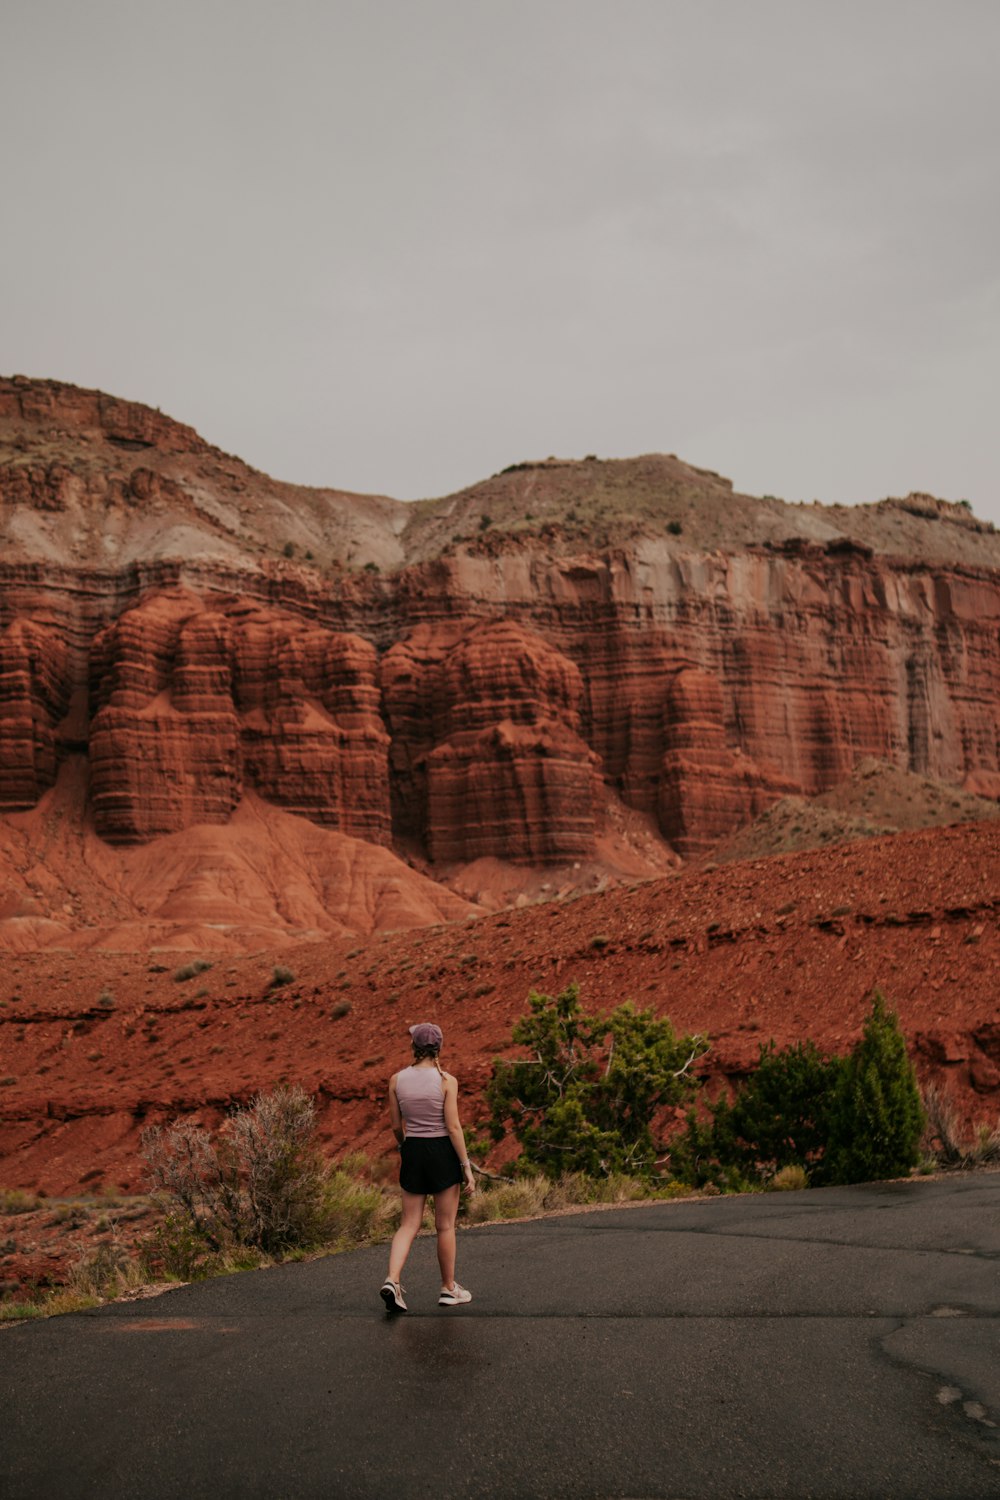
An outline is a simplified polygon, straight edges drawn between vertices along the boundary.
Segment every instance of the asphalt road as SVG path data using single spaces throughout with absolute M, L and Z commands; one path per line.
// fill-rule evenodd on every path
M 0 1496 L 7 1500 L 299 1497 L 653 1497 L 866 1497 L 947 1500 L 1000 1496 L 1000 1173 L 943 1180 L 668 1204 L 476 1229 L 459 1239 L 459 1275 L 476 1297 L 467 1308 L 438 1309 L 433 1239 L 418 1240 L 405 1277 L 411 1313 L 390 1320 L 376 1294 L 386 1263 L 383 1248 L 189 1286 L 160 1298 L 0 1331 Z

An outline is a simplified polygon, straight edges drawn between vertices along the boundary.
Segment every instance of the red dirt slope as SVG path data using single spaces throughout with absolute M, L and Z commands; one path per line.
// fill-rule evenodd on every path
M 224 960 L 190 980 L 135 956 L 79 954 L 69 979 L 54 955 L 17 955 L 8 966 L 0 1017 L 0 1183 L 72 1191 L 87 1174 L 114 1187 L 139 1185 L 137 1139 L 144 1123 L 184 1112 L 215 1120 L 230 1105 L 283 1079 L 301 1082 L 319 1096 L 326 1147 L 334 1155 L 358 1146 L 381 1152 L 390 1144 L 383 1117 L 386 1076 L 406 1059 L 406 1025 L 426 1017 L 441 1021 L 447 1040 L 447 1060 L 463 1080 L 466 1123 L 476 1122 L 493 1055 L 504 1048 L 532 985 L 551 991 L 577 979 L 589 1006 L 611 1006 L 627 996 L 713 1038 L 708 1071 L 733 1077 L 753 1065 L 760 1042 L 811 1037 L 830 1049 L 845 1049 L 857 1034 L 871 988 L 879 985 L 898 1008 L 921 1073 L 941 1078 L 968 1116 L 994 1119 L 1000 1105 L 1000 824 L 979 823 L 870 839 L 823 850 L 732 865 L 413 933 L 382 934 L 363 945 L 342 940 L 301 947 L 291 957 L 295 979 L 275 989 L 271 957 Z
M 144 846 L 116 849 L 98 837 L 86 807 L 86 764 L 76 756 L 62 768 L 58 783 L 32 811 L 0 818 L 0 949 L 77 951 L 94 947 L 130 953 L 158 949 L 237 954 L 328 935 L 358 938 L 378 929 L 407 929 L 466 916 L 476 908 L 413 869 L 387 849 L 292 816 L 247 792 L 227 826 L 199 824 Z

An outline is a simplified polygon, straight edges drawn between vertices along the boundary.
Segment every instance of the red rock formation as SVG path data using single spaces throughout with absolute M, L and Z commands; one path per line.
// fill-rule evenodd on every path
M 764 771 L 740 751 L 726 746 L 721 685 L 713 675 L 694 668 L 678 672 L 667 688 L 663 739 L 667 747 L 663 758 L 659 791 L 659 822 L 668 841 L 685 857 L 702 854 L 729 832 L 749 822 L 778 797 L 799 790 L 777 771 Z
M 448 862 L 478 854 L 543 861 L 587 852 L 594 841 L 590 759 L 610 791 L 693 851 L 791 784 L 810 797 L 843 780 L 864 755 L 969 788 L 1000 788 L 1000 538 L 962 508 L 920 496 L 851 509 L 788 506 L 737 494 L 719 477 L 659 454 L 631 461 L 525 464 L 448 499 L 408 508 L 390 500 L 284 487 L 212 448 L 160 413 L 68 386 L 17 379 L 0 382 L 0 623 L 45 612 L 63 646 L 59 691 L 11 666 L 0 808 L 20 805 L 50 781 L 64 699 L 92 683 L 93 724 L 80 713 L 61 743 L 90 747 L 97 823 L 113 839 L 144 839 L 196 819 L 225 820 L 246 785 L 315 821 L 384 841 L 392 834 Z M 522 638 L 473 641 L 473 622 L 522 631 Z M 713 679 L 711 712 L 703 715 L 691 670 Z
M 593 849 L 598 792 L 596 758 L 579 735 L 580 674 L 574 664 L 534 634 L 507 620 L 469 625 L 457 638 L 453 623 L 439 632 L 423 627 L 387 653 L 382 675 L 387 717 L 393 731 L 393 765 L 410 821 L 406 830 L 421 833 L 432 861 L 448 864 L 492 855 L 515 862 L 544 863 L 576 857 Z
M 42 792 L 54 782 L 57 766 L 57 728 L 69 705 L 70 687 L 65 643 L 54 621 L 41 617 L 15 620 L 0 633 L 0 808 L 10 810 L 25 809 L 34 806 Z
M 389 739 L 380 717 L 375 649 L 362 639 L 255 611 L 240 623 L 236 636 L 235 697 L 241 718 L 241 734 L 247 776 L 265 798 L 313 820 L 380 843 L 388 842 L 390 830 L 387 761 Z
M 0 382 L 0 420 L 19 421 L 27 427 L 56 427 L 61 430 L 98 431 L 110 442 L 138 450 L 159 445 L 173 452 L 204 450 L 207 446 L 194 430 L 147 406 L 96 391 L 83 389 L 55 381 L 37 380 L 16 376 Z
M 94 714 L 91 731 L 92 797 L 97 830 L 112 843 L 138 842 L 196 824 L 226 822 L 247 784 L 270 800 L 317 822 L 380 843 L 388 840 L 387 736 L 378 716 L 375 650 L 364 641 L 265 610 L 251 602 L 221 598 L 211 608 L 186 590 L 150 595 L 98 636 L 93 646 Z
M 98 832 L 112 843 L 140 842 L 197 824 L 227 821 L 243 791 L 238 729 L 226 683 L 228 668 L 225 624 L 216 616 L 202 622 L 200 601 L 183 594 L 153 596 L 123 615 L 94 641 L 95 711 L 90 738 L 94 819 Z

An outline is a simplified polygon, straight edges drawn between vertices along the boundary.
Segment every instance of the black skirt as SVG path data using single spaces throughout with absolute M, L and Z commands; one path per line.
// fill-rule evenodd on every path
M 464 1176 L 459 1157 L 449 1136 L 405 1138 L 402 1146 L 399 1184 L 407 1192 L 418 1195 L 435 1194 L 462 1183 Z

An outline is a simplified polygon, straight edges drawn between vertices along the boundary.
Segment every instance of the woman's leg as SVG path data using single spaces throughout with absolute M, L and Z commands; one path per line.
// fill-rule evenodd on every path
M 450 1290 L 455 1280 L 456 1238 L 456 1222 L 460 1197 L 460 1186 L 456 1185 L 434 1195 L 435 1222 L 437 1235 L 437 1252 L 443 1287 Z
M 391 1242 L 388 1279 L 398 1284 L 401 1278 L 403 1268 L 414 1240 L 420 1230 L 426 1201 L 426 1195 L 413 1194 L 402 1189 L 402 1212 L 401 1223 Z

